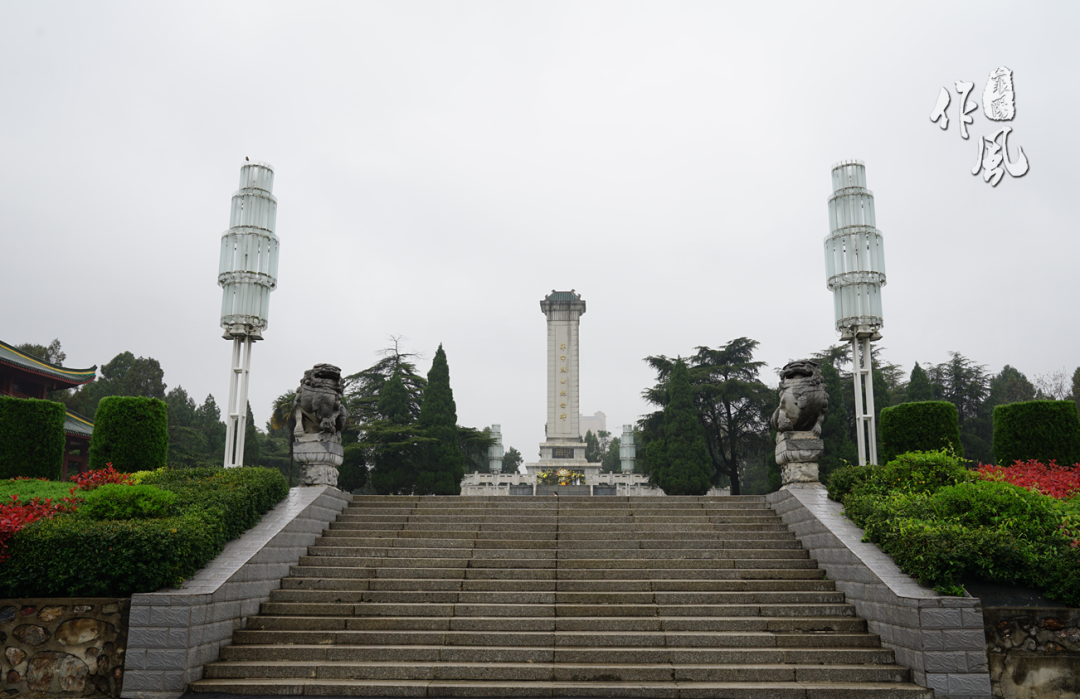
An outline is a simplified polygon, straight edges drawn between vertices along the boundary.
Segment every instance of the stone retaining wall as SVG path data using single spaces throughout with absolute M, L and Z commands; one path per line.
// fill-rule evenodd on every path
M 70 696 L 83 696 L 96 693 L 116 697 L 120 696 L 127 637 L 127 611 L 129 600 L 110 598 L 50 598 L 0 600 L 0 644 L 3 648 L 3 656 L 0 660 L 0 690 L 10 696 L 31 693 L 63 694 Z
M 188 683 L 201 679 L 204 665 L 218 658 L 220 648 L 231 643 L 233 630 L 245 627 L 247 617 L 257 613 L 261 603 L 268 600 L 270 591 L 280 586 L 280 581 L 307 551 L 308 547 L 351 501 L 351 495 L 329 486 L 292 488 L 287 497 L 241 537 L 227 544 L 223 552 L 179 589 L 132 595 L 130 623 L 122 696 L 126 699 L 174 699 L 183 693 Z
M 978 598 L 940 596 L 900 571 L 896 564 L 874 544 L 862 542 L 863 531 L 845 516 L 841 505 L 828 499 L 825 487 L 817 484 L 770 494 L 765 498 L 791 529 L 855 608 L 858 615 L 868 621 L 869 632 L 880 635 L 883 645 L 895 651 L 896 662 L 912 669 L 914 682 L 935 690 L 937 699 L 991 699 L 991 686 L 984 635 L 982 610 Z
M 1075 699 L 1080 696 L 1080 608 L 987 607 L 983 609 L 990 671 L 994 697 L 1002 699 L 1034 699 L 1053 696 L 1058 699 Z

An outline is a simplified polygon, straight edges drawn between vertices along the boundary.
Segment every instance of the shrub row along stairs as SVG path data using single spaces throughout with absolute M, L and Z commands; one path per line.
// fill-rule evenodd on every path
M 925 699 L 933 694 L 910 682 L 910 675 L 880 643 L 761 497 L 357 497 L 315 544 L 261 610 L 192 687 L 194 692 L 393 696 L 569 696 L 812 699 L 856 698 Z

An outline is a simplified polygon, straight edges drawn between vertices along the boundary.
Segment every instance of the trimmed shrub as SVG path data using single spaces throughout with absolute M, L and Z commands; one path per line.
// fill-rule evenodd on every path
M 13 398 L 0 396 L 0 479 L 9 479 L 18 476 L 59 480 L 65 453 L 65 409 L 62 404 L 45 400 Z
M 143 470 L 152 470 L 166 466 L 168 454 L 167 405 L 162 401 L 154 398 L 112 396 L 101 399 L 95 415 L 95 424 L 89 454 L 89 469 L 99 469 L 111 464 L 116 470 L 127 473 Z
M 905 454 L 884 466 L 849 467 L 835 471 L 829 494 L 844 504 L 846 514 L 865 531 L 865 538 L 878 544 L 907 573 L 942 594 L 962 595 L 964 580 L 977 579 L 1005 585 L 1025 585 L 1041 590 L 1047 597 L 1075 607 L 1080 601 L 1080 497 L 1062 501 L 1000 481 L 988 481 L 964 467 L 962 460 L 945 452 Z
M 957 455 L 963 457 L 963 446 L 961 442 L 957 407 L 951 403 L 943 401 L 929 401 L 902 404 L 882 409 L 880 414 L 882 443 L 882 461 L 888 463 L 903 453 L 933 451 L 951 446 Z
M 79 515 L 93 520 L 114 520 L 143 519 L 161 517 L 168 515 L 177 498 L 176 494 L 153 486 L 145 485 L 129 485 L 107 484 L 87 493 L 83 496 L 84 502 L 78 509 Z
M 1074 401 L 1035 401 L 1015 403 L 995 406 L 993 413 L 993 450 L 996 463 L 1002 466 L 1010 466 L 1016 462 L 1034 460 L 1046 463 L 1054 461 L 1064 466 L 1080 465 L 1080 414 Z
M 29 524 L 15 534 L 10 543 L 11 560 L 0 567 L 0 597 L 22 597 L 127 596 L 136 592 L 147 592 L 178 585 L 219 554 L 228 540 L 238 537 L 289 492 L 286 480 L 275 470 L 245 467 L 232 469 L 213 468 L 149 473 L 142 481 L 175 494 L 174 516 L 149 519 L 95 521 L 77 515 L 63 515 Z M 131 489 L 137 486 L 116 486 Z

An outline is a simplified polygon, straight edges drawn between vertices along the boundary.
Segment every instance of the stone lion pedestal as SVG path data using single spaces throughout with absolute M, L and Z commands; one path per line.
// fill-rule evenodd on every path
M 337 486 L 338 478 L 338 468 L 343 462 L 344 450 L 340 443 L 336 442 L 331 438 L 323 439 L 321 434 L 310 435 L 306 434 L 294 443 L 293 448 L 294 459 L 301 464 L 300 486 L 323 485 Z
M 297 390 L 289 426 L 293 433 L 293 458 L 301 464 L 300 486 L 328 485 L 336 487 L 338 482 L 338 468 L 343 462 L 344 449 L 341 445 L 341 433 L 349 416 L 342 402 L 344 384 L 338 367 L 328 364 L 318 364 L 306 372 Z
M 782 380 L 779 387 L 779 405 L 770 419 L 770 425 L 776 432 L 775 460 L 781 468 L 782 489 L 818 486 L 819 471 L 818 462 L 824 451 L 824 444 L 821 438 L 821 427 L 828 405 L 828 397 L 818 365 L 811 360 L 803 359 L 788 363 L 781 371 Z
M 776 442 L 775 458 L 781 469 L 783 488 L 796 487 L 818 483 L 819 473 L 818 461 L 824 453 L 824 443 L 813 431 L 785 431 L 776 433 Z

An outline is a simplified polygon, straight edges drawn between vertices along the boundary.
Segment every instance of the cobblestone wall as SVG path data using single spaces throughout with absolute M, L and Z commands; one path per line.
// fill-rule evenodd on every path
M 270 591 L 280 586 L 280 581 L 327 526 L 351 500 L 351 496 L 331 486 L 292 488 L 288 496 L 240 538 L 227 544 L 223 552 L 180 589 L 133 595 L 131 599 L 130 626 L 122 695 L 126 699 L 173 699 L 181 695 L 189 683 L 202 678 L 203 665 L 217 659 L 221 647 L 230 643 L 234 629 L 244 628 L 247 617 L 257 613 L 261 603 L 268 600 Z
M 0 599 L 0 644 L 3 648 L 3 656 L 0 660 L 0 691 L 9 696 L 31 693 L 64 694 L 71 696 L 83 696 L 97 693 L 115 697 L 120 695 L 127 635 L 127 599 L 101 598 Z
M 847 599 L 868 622 L 869 631 L 880 635 L 884 646 L 895 651 L 896 662 L 912 669 L 914 682 L 935 690 L 937 699 L 991 699 L 991 687 L 984 635 L 982 610 L 978 599 L 940 596 L 900 571 L 896 564 L 874 544 L 862 542 L 863 531 L 843 515 L 842 505 L 829 500 L 824 486 L 817 486 L 786 490 L 767 495 L 767 500 L 788 525 Z
M 986 607 L 984 611 L 987 651 L 994 697 L 1002 699 L 1034 699 L 1053 696 L 1058 699 L 1075 699 L 1080 696 L 1080 609 L 1033 607 Z

